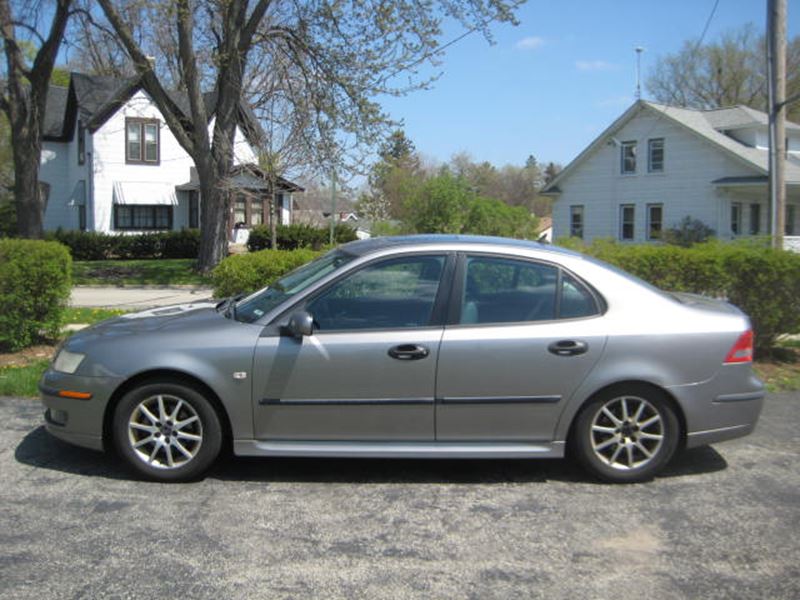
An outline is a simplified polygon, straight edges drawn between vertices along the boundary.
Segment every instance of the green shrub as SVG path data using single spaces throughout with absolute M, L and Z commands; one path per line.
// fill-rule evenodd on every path
M 41 337 L 54 338 L 59 334 L 65 310 L 69 301 L 71 286 L 71 259 L 67 248 L 58 243 L 32 240 L 2 239 L 0 243 L 0 348 L 16 350 L 26 347 Z
M 198 256 L 200 241 L 200 233 L 199 229 L 182 229 L 179 231 L 174 231 L 164 235 L 161 250 L 161 258 L 197 258 Z
M 224 297 L 242 293 L 248 293 L 270 284 L 286 273 L 316 258 L 321 253 L 308 249 L 298 249 L 293 251 L 275 250 L 263 250 L 247 254 L 230 256 L 222 261 L 212 272 L 212 283 L 215 297 Z
M 789 251 L 774 250 L 759 243 L 732 243 L 710 242 L 684 247 L 665 245 L 635 245 L 619 244 L 610 240 L 597 240 L 589 245 L 584 245 L 571 238 L 565 245 L 610 263 L 662 289 L 695 293 L 726 299 L 744 311 L 750 318 L 754 328 L 756 350 L 762 354 L 770 351 L 779 335 L 800 333 L 800 255 Z
M 122 234 L 107 234 L 95 232 L 75 231 L 66 231 L 60 229 L 47 235 L 48 239 L 60 242 L 69 248 L 73 260 L 84 261 L 122 259 L 193 258 L 197 258 L 200 238 L 199 230 L 185 230 L 154 233 Z
M 279 250 L 292 250 L 300 248 L 309 248 L 318 250 L 328 243 L 331 234 L 328 227 L 315 227 L 305 224 L 293 224 L 291 225 L 280 225 L 276 227 L 277 246 Z M 248 250 L 252 252 L 271 248 L 271 235 L 269 227 L 265 225 L 260 225 L 251 229 L 247 244 Z M 354 229 L 343 223 L 337 223 L 334 232 L 335 243 L 339 244 L 348 242 L 357 239 Z
M 59 229 L 54 232 L 46 235 L 47 239 L 60 242 L 68 247 L 73 260 L 80 261 L 102 260 L 106 259 L 110 256 L 116 236 L 93 232 L 69 231 Z
M 116 258 L 124 260 L 137 259 L 160 258 L 161 254 L 162 238 L 165 234 L 142 233 L 134 235 L 123 235 L 115 236 L 113 247 L 113 253 Z

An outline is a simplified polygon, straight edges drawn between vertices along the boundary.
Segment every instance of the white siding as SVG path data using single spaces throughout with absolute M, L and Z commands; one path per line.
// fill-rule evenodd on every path
M 69 142 L 60 142 L 44 141 L 42 145 L 43 150 L 39 177 L 41 181 L 50 184 L 50 194 L 44 218 L 44 226 L 46 230 L 53 230 L 59 227 L 69 230 L 79 228 L 79 210 L 77 206 L 69 206 L 70 201 L 80 181 L 84 182 L 86 193 L 85 201 L 88 206 L 89 172 L 89 163 L 88 154 L 91 148 L 90 135 L 86 134 L 86 146 L 87 158 L 83 165 L 78 165 L 77 125 L 73 134 L 73 139 Z M 87 205 L 87 228 L 92 227 L 89 218 Z
M 554 237 L 568 237 L 570 205 L 584 205 L 584 238 L 587 242 L 599 237 L 619 238 L 619 224 L 620 204 L 635 204 L 635 242 L 646 242 L 646 206 L 652 203 L 664 204 L 663 223 L 665 229 L 671 227 L 688 215 L 701 220 L 714 229 L 720 237 L 729 237 L 730 197 L 712 185 L 711 181 L 724 177 L 751 176 L 758 173 L 692 133 L 664 118 L 659 118 L 648 111 L 639 113 L 612 136 L 619 141 L 637 140 L 637 162 L 635 174 L 620 174 L 620 148 L 609 137 L 609 143 L 600 146 L 558 184 L 562 192 L 554 204 L 553 215 Z M 648 173 L 647 155 L 649 138 L 664 138 L 664 171 L 657 173 Z
M 178 143 L 161 116 L 160 112 L 145 92 L 139 91 L 93 134 L 86 132 L 86 165 L 77 165 L 77 128 L 70 143 L 44 142 L 45 158 L 52 156 L 42 167 L 41 180 L 51 184 L 51 193 L 45 220 L 45 229 L 66 228 L 78 229 L 78 208 L 66 206 L 78 180 L 86 179 L 87 229 L 105 232 L 113 231 L 113 182 L 162 182 L 173 186 L 188 182 L 193 161 Z M 159 148 L 160 160 L 158 164 L 126 164 L 125 143 L 125 118 L 144 118 L 159 119 L 161 124 Z M 237 127 L 234 147 L 235 163 L 256 163 L 257 154 Z M 188 225 L 188 202 L 185 194 L 178 193 L 179 204 L 173 209 L 173 227 L 177 229 Z M 208 131 L 213 132 L 213 120 Z

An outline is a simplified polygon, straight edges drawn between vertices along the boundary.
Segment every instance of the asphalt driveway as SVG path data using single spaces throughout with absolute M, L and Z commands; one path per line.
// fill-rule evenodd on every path
M 568 461 L 415 461 L 278 459 L 228 459 L 203 482 L 186 485 L 151 484 L 131 479 L 111 457 L 71 447 L 51 438 L 40 426 L 40 406 L 31 400 L 0 399 L 0 598 L 479 598 L 632 598 L 799 598 L 800 586 L 800 394 L 771 395 L 756 434 L 747 438 L 685 453 L 657 481 L 628 487 L 593 483 Z

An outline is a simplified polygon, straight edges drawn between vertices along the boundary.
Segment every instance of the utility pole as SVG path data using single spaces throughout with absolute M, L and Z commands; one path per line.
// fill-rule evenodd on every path
M 767 29 L 769 129 L 769 186 L 771 217 L 771 229 L 773 248 L 783 248 L 783 240 L 785 228 L 786 187 L 785 182 L 786 136 L 785 131 L 786 109 L 786 0 L 768 0 Z
M 337 218 L 336 205 L 336 172 L 335 167 L 332 169 L 331 180 L 331 213 L 329 237 L 329 242 L 332 246 L 335 241 L 335 226 Z
M 641 55 L 645 49 L 640 46 L 635 48 L 636 56 L 637 54 L 636 79 L 636 85 L 635 96 L 637 100 L 641 100 Z

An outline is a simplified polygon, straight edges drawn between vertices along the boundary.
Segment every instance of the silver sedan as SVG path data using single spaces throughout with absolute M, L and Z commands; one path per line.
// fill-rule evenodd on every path
M 331 252 L 248 297 L 150 310 L 106 321 L 68 338 L 40 382 L 47 430 L 61 439 L 95 449 L 115 448 L 124 461 L 142 476 L 163 481 L 181 481 L 201 477 L 226 445 L 237 455 L 367 457 L 562 458 L 569 449 L 591 474 L 607 481 L 632 482 L 652 478 L 678 450 L 746 435 L 754 429 L 763 402 L 764 388 L 752 371 L 753 335 L 747 316 L 722 300 L 662 292 L 616 269 L 576 253 L 516 240 L 458 236 L 410 236 L 353 242 Z

